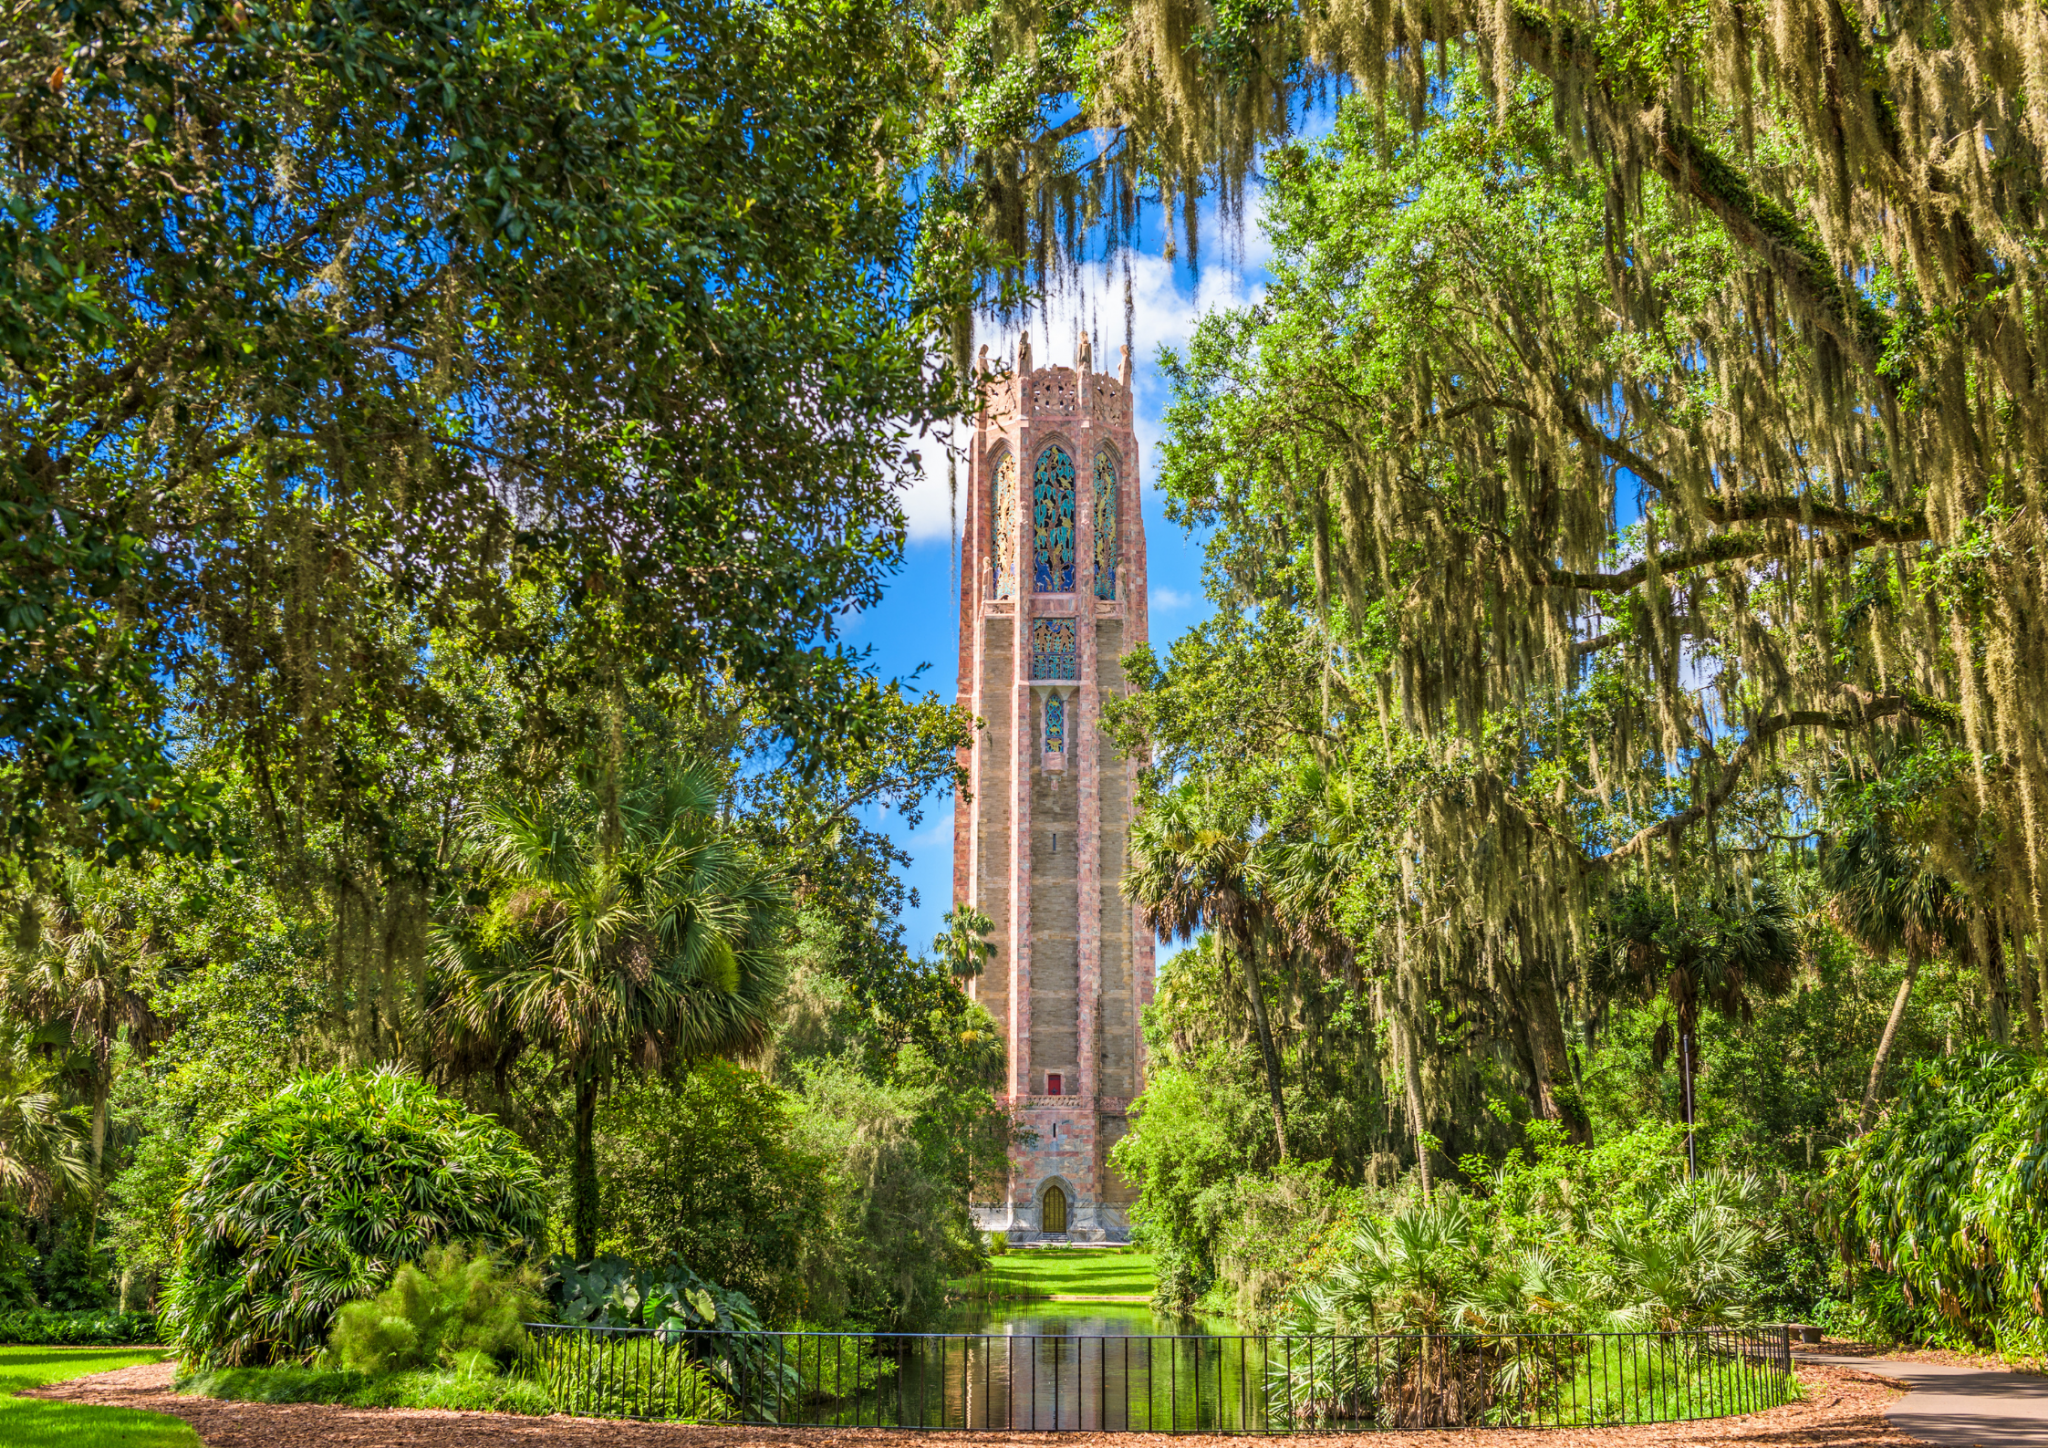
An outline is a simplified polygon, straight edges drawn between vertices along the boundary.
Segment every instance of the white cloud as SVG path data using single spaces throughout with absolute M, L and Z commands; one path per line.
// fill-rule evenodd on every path
M 1194 604 L 1196 600 L 1189 594 L 1173 588 L 1161 586 L 1150 589 L 1148 593 L 1149 604 L 1156 611 L 1163 611 L 1184 609 Z
M 1147 486 L 1152 485 L 1149 461 L 1161 438 L 1160 418 L 1168 397 L 1154 361 L 1160 346 L 1184 347 L 1202 316 L 1213 310 L 1249 305 L 1262 294 L 1261 272 L 1270 254 L 1256 224 L 1260 205 L 1255 195 L 1247 220 L 1242 253 L 1223 256 L 1213 247 L 1191 289 L 1173 264 L 1158 256 L 1132 253 L 1128 258 L 1131 286 L 1135 420 Z M 1117 255 L 1106 269 L 1101 263 L 1086 265 L 1029 320 L 1036 363 L 1071 363 L 1084 320 L 1096 340 L 1096 366 L 1114 370 L 1123 338 L 1124 254 Z M 946 539 L 953 524 L 945 438 L 931 435 L 921 440 L 922 473 L 903 500 L 912 542 Z M 1011 359 L 1016 353 L 1017 329 L 999 333 L 986 318 L 977 323 L 975 345 L 987 344 L 992 357 Z M 965 485 L 964 467 L 956 475 L 959 486 Z

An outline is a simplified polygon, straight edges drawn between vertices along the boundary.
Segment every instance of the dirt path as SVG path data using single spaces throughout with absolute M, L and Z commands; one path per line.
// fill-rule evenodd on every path
M 1242 1448 L 1246 1440 L 1221 1436 L 1118 1434 L 989 1434 L 659 1425 L 561 1417 L 529 1418 L 489 1414 L 337 1408 L 329 1405 L 259 1405 L 180 1396 L 170 1392 L 171 1365 L 157 1364 L 125 1369 L 35 1391 L 35 1396 L 168 1413 L 192 1424 L 208 1448 L 581 1448 L 963 1448 Z M 1908 1448 L 1914 1442 L 1885 1420 L 1885 1410 L 1900 1392 L 1857 1366 L 1815 1365 L 1801 1369 L 1807 1400 L 1757 1414 L 1690 1424 L 1622 1429 L 1459 1431 L 1316 1435 L 1315 1448 L 1674 1448 L 1705 1444 L 1756 1445 L 1763 1448 Z
M 1945 1448 L 2048 1448 L 2048 1377 L 1996 1369 L 1951 1355 L 1893 1359 L 1819 1353 L 1801 1356 L 1803 1362 L 1860 1368 L 1905 1384 L 1912 1390 L 1887 1406 L 1887 1419 L 1898 1429 L 1916 1439 Z

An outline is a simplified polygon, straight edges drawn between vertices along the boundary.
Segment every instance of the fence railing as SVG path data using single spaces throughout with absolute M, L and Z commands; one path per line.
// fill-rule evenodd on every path
M 1775 1406 L 1796 1396 L 1788 1332 L 1783 1328 L 1652 1333 L 1287 1336 L 667 1332 L 532 1324 L 524 1371 L 547 1387 L 559 1411 L 596 1416 L 831 1427 L 1259 1433 L 1439 1427 L 1555 1427 L 1646 1424 L 1728 1416 Z

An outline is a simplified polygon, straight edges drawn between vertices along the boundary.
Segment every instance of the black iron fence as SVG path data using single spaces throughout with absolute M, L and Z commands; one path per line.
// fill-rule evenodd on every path
M 1440 1427 L 1551 1427 L 1648 1424 L 1728 1416 L 1775 1406 L 1796 1396 L 1788 1332 L 1783 1328 L 1652 1333 L 1289 1336 L 664 1332 L 532 1324 L 524 1371 L 547 1387 L 559 1411 L 595 1416 L 838 1427 L 1260 1433 Z

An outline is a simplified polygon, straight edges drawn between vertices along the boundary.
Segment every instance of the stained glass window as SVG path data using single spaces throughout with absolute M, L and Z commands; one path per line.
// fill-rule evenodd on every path
M 1079 673 L 1074 620 L 1069 619 L 1037 619 L 1032 621 L 1032 656 L 1031 677 L 1035 680 L 1079 680 Z
M 992 545 L 994 569 L 994 598 L 1010 598 L 1015 596 L 1015 543 L 1017 523 L 1017 467 L 1014 455 L 1005 449 L 997 465 L 992 500 Z
M 1035 592 L 1045 593 L 1071 592 L 1074 587 L 1075 564 L 1076 470 L 1071 456 L 1054 444 L 1040 454 L 1034 470 L 1034 530 Z
M 1049 694 L 1045 702 L 1044 752 L 1048 754 L 1063 754 L 1065 737 L 1065 702 L 1055 694 Z
M 1094 465 L 1094 562 L 1095 594 L 1099 599 L 1112 600 L 1116 597 L 1116 579 L 1118 503 L 1118 470 L 1114 454 L 1104 448 L 1096 454 Z

